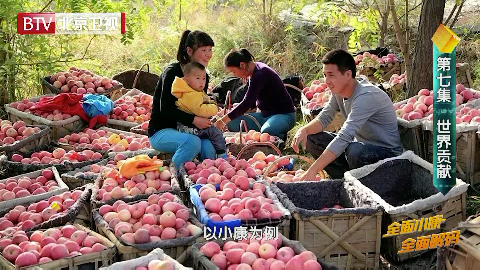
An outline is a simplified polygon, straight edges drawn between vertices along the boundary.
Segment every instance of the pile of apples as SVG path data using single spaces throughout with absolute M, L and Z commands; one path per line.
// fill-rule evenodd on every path
M 65 161 L 72 162 L 72 163 L 88 161 L 89 160 L 97 160 L 102 158 L 102 154 L 93 151 L 88 149 L 83 151 L 78 152 L 74 150 L 67 151 L 62 148 L 55 148 L 52 153 L 45 151 L 41 151 L 32 153 L 30 157 L 25 157 L 19 154 L 13 154 L 10 161 L 16 162 L 20 162 L 26 164 L 60 164 Z
M 300 177 L 305 171 L 301 169 L 295 171 L 295 174 L 288 173 L 284 171 L 281 171 L 276 174 L 276 176 L 273 176 L 266 179 L 268 183 L 275 182 L 295 182 L 300 181 Z M 309 181 L 319 181 L 323 179 L 320 175 L 316 175 L 314 179 L 309 179 Z
M 470 101 L 480 98 L 480 92 L 474 90 L 469 88 L 467 88 L 462 84 L 457 84 L 456 87 L 456 101 L 458 105 L 455 106 L 459 106 L 460 104 L 464 104 Z M 459 101 L 460 99 L 460 103 Z
M 404 73 L 400 75 L 396 74 L 393 74 L 390 79 L 389 82 L 390 87 L 396 90 L 401 90 L 404 88 L 406 80 L 406 73 Z
M 362 54 L 358 54 L 360 55 L 355 56 L 355 64 L 358 65 L 358 68 L 361 69 L 365 67 L 370 67 L 378 69 L 382 65 L 394 64 L 398 62 L 398 58 L 393 54 L 388 54 L 387 56 L 379 57 L 377 55 L 369 53 L 370 52 L 365 52 Z
M 38 127 L 27 127 L 24 121 L 17 121 L 13 124 L 8 120 L 0 120 L 0 146 L 14 144 L 16 141 L 20 141 L 32 135 L 40 132 L 42 130 Z
M 164 165 L 162 173 L 158 170 L 154 171 L 149 171 L 143 174 L 139 174 L 135 175 L 129 179 L 121 175 L 120 174 L 117 169 L 105 169 L 102 184 L 97 195 L 97 200 L 102 201 L 106 201 L 112 199 L 118 199 L 129 196 L 134 196 L 142 194 L 150 194 L 162 191 L 167 191 L 171 190 L 171 185 L 170 181 L 172 175 L 167 166 Z
M 410 120 L 421 119 L 425 117 L 430 117 L 427 119 L 432 119 L 433 115 L 433 109 L 434 95 L 432 90 L 426 89 L 421 89 L 416 97 L 409 98 L 407 103 L 399 104 L 401 103 L 394 104 L 395 109 L 398 117 L 402 118 L 406 120 Z M 460 106 L 461 104 L 465 104 L 470 101 L 480 98 L 480 93 L 475 92 L 470 89 L 466 89 L 462 84 L 456 84 L 456 107 Z
M 61 113 L 59 110 L 55 110 L 51 113 L 40 113 L 39 111 L 35 110 L 31 111 L 30 108 L 34 106 L 38 103 L 27 99 L 24 99 L 20 102 L 14 102 L 8 105 L 11 107 L 20 111 L 33 114 L 41 117 L 51 121 L 59 121 L 67 119 L 72 117 L 72 115 L 68 114 Z
M 151 260 L 148 264 L 147 266 L 138 266 L 134 269 L 137 270 L 156 270 L 175 269 L 175 266 L 173 262 L 167 260 L 161 261 L 163 260 Z
M 45 221 L 59 217 L 67 213 L 69 208 L 78 200 L 82 193 L 79 189 L 72 192 L 68 191 L 61 194 L 50 197 L 48 200 L 44 200 L 30 204 L 26 207 L 22 205 L 18 205 L 7 213 L 5 216 L 0 218 L 0 230 L 4 230 L 7 228 L 16 227 L 25 231 Z M 56 206 L 52 206 L 53 202 L 57 202 Z M 56 210 L 57 206 L 59 210 Z
M 146 121 L 150 120 L 152 108 L 153 97 L 147 94 L 141 93 L 136 95 L 130 96 L 126 96 L 122 97 L 115 101 L 113 110 L 109 115 L 110 119 L 121 120 L 131 122 L 142 123 Z
M 114 232 L 116 237 L 123 239 L 125 242 L 133 244 L 140 244 L 170 239 L 182 238 L 196 235 L 202 232 L 200 228 L 188 221 L 189 217 L 189 210 L 183 205 L 174 201 L 175 197 L 170 193 L 166 192 L 161 195 L 155 194 L 150 195 L 148 199 L 130 205 L 120 200 L 116 201 L 113 205 L 104 205 L 99 208 L 99 213 L 109 225 L 109 228 Z
M 331 95 L 331 93 L 326 83 L 323 83 L 319 80 L 314 80 L 311 85 L 310 87 L 307 87 L 302 90 L 303 95 L 308 99 L 308 101 L 305 105 L 306 108 L 312 110 L 317 110 L 321 108 L 323 108 L 324 104 L 328 101 Z
M 322 268 L 318 262 L 316 256 L 310 251 L 304 251 L 299 254 L 295 254 L 294 250 L 287 246 L 282 246 L 281 238 L 267 240 L 263 239 L 259 240 L 248 236 L 247 240 L 243 240 L 238 242 L 230 241 L 225 242 L 222 247 L 215 242 L 206 242 L 199 250 L 217 266 L 221 269 L 236 270 L 259 269 L 282 270 L 321 270 Z
M 45 231 L 34 231 L 29 238 L 24 231 L 14 231 L 10 228 L 3 232 L 7 231 L 13 234 L 8 237 L 3 237 L 0 241 L 0 247 L 3 256 L 9 261 L 19 267 L 41 264 L 64 258 L 87 254 L 95 252 L 101 252 L 106 248 L 96 236 L 90 235 L 85 231 L 77 229 L 74 225 L 67 225 L 57 228 L 52 228 Z
M 228 159 L 219 158 L 215 160 L 206 159 L 197 165 L 193 162 L 185 162 L 184 167 L 191 181 L 196 184 L 219 184 L 222 182 L 227 180 L 236 183 L 236 181 L 246 181 L 246 184 L 255 182 L 256 172 L 245 159 L 238 160 L 232 157 L 226 158 Z M 239 177 L 242 180 L 238 180 Z
M 267 133 L 261 133 L 257 131 L 253 130 L 249 130 L 246 134 L 242 132 L 242 142 L 246 144 L 254 142 L 275 142 L 276 140 L 275 136 L 272 136 Z M 238 132 L 231 136 L 226 136 L 225 139 L 227 144 L 230 143 L 234 143 L 239 144 L 240 142 L 240 133 Z
M 244 177 L 239 177 L 235 184 L 228 181 L 222 182 L 218 192 L 213 184 L 209 184 L 205 185 L 200 188 L 199 193 L 201 199 L 205 206 L 205 208 L 209 213 L 209 217 L 214 221 L 225 221 L 238 219 L 242 220 L 265 219 L 281 219 L 282 213 L 275 205 L 271 199 L 265 197 L 265 192 L 266 186 L 262 183 L 257 182 L 253 184 L 252 190 L 250 189 L 248 180 Z
M 6 201 L 10 200 L 44 193 L 55 190 L 59 188 L 58 183 L 55 181 L 53 171 L 50 169 L 44 169 L 39 177 L 31 178 L 26 176 L 17 178 L 9 178 L 4 181 L 0 182 L 0 201 Z
M 248 163 L 254 168 L 257 175 L 261 175 L 263 174 L 265 169 L 272 164 L 275 160 L 279 158 L 280 157 L 272 154 L 267 155 L 263 152 L 261 151 L 257 151 L 253 156 L 253 157 L 248 160 Z M 274 165 L 271 172 L 275 172 L 276 171 L 283 166 L 289 164 L 289 159 L 279 160 L 278 164 Z
M 66 72 L 58 72 L 54 75 L 50 76 L 50 83 L 55 87 L 59 89 L 61 93 L 74 93 L 83 94 L 92 93 L 90 94 L 99 93 L 104 93 L 111 88 L 119 85 L 119 82 L 108 78 L 99 76 L 92 73 L 91 71 L 74 67 L 72 67 Z
M 426 117 L 431 114 L 433 114 L 433 91 L 426 89 L 421 89 L 416 97 L 411 97 L 413 98 L 408 99 L 407 103 L 401 104 L 394 104 L 394 108 L 395 108 L 397 116 L 406 120 L 411 120 L 420 119 Z
M 147 136 L 138 137 L 130 136 L 120 133 L 118 134 L 110 131 L 100 130 L 95 130 L 87 128 L 82 132 L 69 134 L 58 140 L 59 143 L 66 143 L 78 147 L 98 150 L 118 152 L 127 151 L 136 151 L 142 149 L 150 149 L 150 143 Z

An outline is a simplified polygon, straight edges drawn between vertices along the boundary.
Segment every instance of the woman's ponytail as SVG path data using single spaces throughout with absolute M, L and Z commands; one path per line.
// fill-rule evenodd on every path
M 185 30 L 182 34 L 178 49 L 177 54 L 177 61 L 179 61 L 182 65 L 188 63 L 189 61 L 189 59 L 186 48 L 187 48 L 186 43 L 188 36 L 191 32 L 190 30 Z
M 245 57 L 244 58 L 247 62 L 254 61 L 254 57 L 253 56 L 246 48 L 241 48 L 243 49 L 240 49 L 241 54 Z

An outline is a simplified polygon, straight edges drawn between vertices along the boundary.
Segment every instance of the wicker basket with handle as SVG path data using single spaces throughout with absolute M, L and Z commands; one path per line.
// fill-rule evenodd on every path
M 239 143 L 227 143 L 228 150 L 231 154 L 235 156 L 239 155 L 240 151 L 249 143 L 244 142 L 243 135 L 242 127 L 247 131 L 248 131 L 246 123 L 243 119 L 240 123 L 239 136 Z M 273 154 L 278 153 L 277 149 L 279 148 L 282 143 L 283 145 L 283 140 L 277 137 L 275 137 L 275 141 L 273 142 L 264 142 L 267 143 L 272 144 L 267 146 L 265 145 L 258 145 L 258 143 L 255 147 L 251 148 L 246 148 L 251 150 L 249 150 L 249 152 L 254 151 L 262 151 L 266 154 Z M 225 132 L 224 135 L 227 136 L 234 136 L 235 132 Z M 276 149 L 271 146 L 271 145 L 275 145 Z M 247 150 L 244 150 L 244 152 L 247 151 Z

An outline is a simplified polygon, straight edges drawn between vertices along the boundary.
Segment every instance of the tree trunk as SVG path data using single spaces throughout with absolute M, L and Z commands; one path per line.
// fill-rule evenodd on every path
M 385 38 L 388 28 L 388 18 L 389 13 L 387 10 L 386 14 L 382 14 L 381 18 L 382 16 L 380 31 L 380 37 L 378 46 L 380 47 L 384 47 L 385 45 Z
M 384 47 L 385 45 L 385 39 L 388 29 L 388 20 L 390 12 L 388 0 L 384 0 L 384 9 L 381 8 L 377 1 L 373 1 L 375 6 L 378 11 L 381 18 L 381 22 L 379 23 L 378 24 L 380 32 L 380 37 L 378 45 L 380 47 Z
M 433 45 L 431 38 L 442 21 L 443 20 L 445 4 L 446 0 L 425 0 L 423 1 L 418 30 L 418 38 L 415 44 L 415 49 L 412 64 L 412 72 L 408 74 L 407 87 L 407 97 L 412 97 L 422 88 L 433 89 Z
M 410 58 L 410 54 L 408 48 L 408 46 L 405 41 L 405 37 L 402 30 L 400 26 L 399 19 L 397 16 L 395 9 L 395 4 L 394 0 L 389 0 L 389 6 L 392 17 L 395 32 L 397 40 L 400 46 L 401 51 L 404 56 L 405 73 L 408 80 L 411 69 L 412 63 Z

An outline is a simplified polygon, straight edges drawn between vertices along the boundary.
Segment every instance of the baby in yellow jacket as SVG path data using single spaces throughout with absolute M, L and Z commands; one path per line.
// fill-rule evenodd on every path
M 176 77 L 172 85 L 172 94 L 178 99 L 176 102 L 177 107 L 181 110 L 201 117 L 209 118 L 215 115 L 219 110 L 218 106 L 206 94 L 203 89 L 205 88 L 206 80 L 206 72 L 205 68 L 202 64 L 195 62 L 188 62 L 183 68 L 184 77 L 182 78 Z M 217 155 L 223 155 L 226 151 L 226 143 L 222 132 L 214 126 L 204 129 L 199 129 L 186 126 L 180 123 L 177 123 L 177 129 L 182 132 L 185 132 L 197 135 L 200 138 L 205 138 L 210 139 L 216 151 Z

